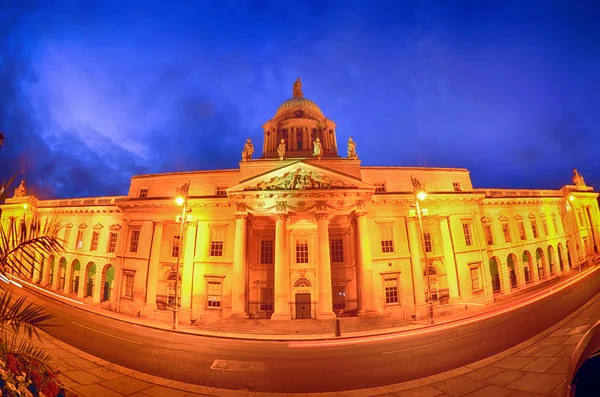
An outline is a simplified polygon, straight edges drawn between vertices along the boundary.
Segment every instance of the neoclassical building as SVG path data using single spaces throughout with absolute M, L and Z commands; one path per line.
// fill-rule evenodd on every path
M 23 183 L 1 207 L 4 226 L 10 218 L 20 219 L 37 215 L 59 221 L 66 251 L 59 257 L 38 258 L 38 265 L 30 273 L 31 280 L 46 288 L 116 311 L 169 322 L 176 294 L 181 298 L 180 322 L 188 324 L 199 318 L 241 317 L 272 320 L 323 319 L 354 315 L 383 315 L 401 318 L 425 316 L 428 290 L 436 306 L 493 302 L 495 297 L 515 293 L 576 268 L 598 251 L 600 217 L 596 194 L 574 169 L 573 183 L 556 190 L 473 189 L 468 169 L 361 166 L 353 140 L 344 145 L 344 156 L 340 156 L 335 125 L 315 103 L 303 96 L 300 80 L 295 81 L 292 98 L 285 101 L 264 126 L 262 153 L 253 159 L 253 145 L 248 139 L 238 168 L 218 171 L 200 171 L 132 176 L 128 196 L 40 200 L 28 194 Z M 181 210 L 174 198 L 188 181 L 187 212 L 182 235 Z M 421 202 L 422 228 L 416 210 L 414 177 L 426 186 L 427 196 Z

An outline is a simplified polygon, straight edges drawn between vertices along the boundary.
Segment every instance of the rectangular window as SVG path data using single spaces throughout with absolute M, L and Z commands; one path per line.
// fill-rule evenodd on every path
M 477 291 L 481 290 L 481 287 L 479 275 L 479 267 L 472 267 L 470 268 L 470 272 L 472 287 L 472 291 Z
M 128 298 L 133 298 L 134 274 L 125 274 L 125 294 L 124 296 Z
M 518 222 L 518 223 L 520 238 L 522 241 L 526 240 L 526 233 L 523 220 Z
M 425 251 L 428 252 L 432 252 L 433 250 L 433 246 L 431 233 L 429 232 L 424 232 L 423 234 L 425 247 Z
M 463 190 L 462 188 L 462 184 L 459 182 L 453 182 L 453 188 L 455 192 L 459 192 Z
M 227 196 L 227 191 L 226 193 L 227 186 L 223 185 L 217 185 L 216 190 L 216 196 Z
M 582 213 L 581 211 L 578 211 L 579 224 L 582 226 L 584 226 L 584 222 L 583 218 Z
M 511 243 L 512 241 L 509 225 L 508 223 L 502 223 L 502 227 L 505 240 L 506 243 Z
M 90 251 L 97 251 L 98 245 L 99 233 L 95 231 L 93 231 L 92 235 L 92 239 L 91 244 Z
M 297 240 L 296 243 L 296 263 L 308 263 L 308 241 L 306 240 Z
M 213 281 L 207 281 L 207 308 L 221 308 L 221 282 Z
M 148 195 L 148 189 L 146 188 L 142 188 L 144 189 L 140 189 L 139 193 L 139 197 L 142 198 L 146 198 Z
M 330 242 L 330 246 L 331 262 L 334 263 L 343 263 L 344 261 L 343 239 L 331 239 Z
M 260 287 L 260 311 L 273 311 L 274 299 L 274 291 L 272 287 Z
M 344 310 L 346 307 L 346 287 L 344 286 L 334 286 L 332 287 L 333 299 L 333 309 L 336 310 Z
M 224 230 L 211 230 L 210 257 L 222 257 L 224 249 Z
M 76 242 L 76 248 L 77 250 L 81 250 L 83 247 L 83 237 L 84 231 L 79 229 Z
M 554 232 L 557 236 L 559 233 L 557 225 L 557 222 L 555 216 L 554 218 L 553 216 L 552 221 Z
M 483 225 L 484 233 L 487 245 L 494 245 L 494 243 L 492 229 L 491 225 L 488 223 L 487 223 Z
M 381 247 L 382 253 L 394 253 L 393 234 L 393 229 L 391 225 L 387 226 L 380 226 L 380 237 Z
M 537 222 L 534 220 L 532 220 L 531 223 L 532 232 L 533 236 L 534 239 L 539 237 L 538 232 L 537 226 Z
M 114 253 L 116 252 L 117 238 L 118 237 L 117 233 L 111 232 L 110 231 L 109 241 L 108 252 L 110 253 Z
M 131 231 L 130 244 L 130 249 L 129 251 L 133 253 L 137 253 L 138 252 L 138 248 L 140 233 L 140 229 L 134 229 Z
M 175 258 L 179 257 L 180 253 L 181 237 L 180 235 L 173 235 L 172 242 L 172 244 L 171 257 Z
M 545 237 L 546 236 L 550 235 L 549 234 L 548 226 L 547 221 L 546 219 L 542 219 L 542 224 Z
M 399 296 L 398 277 L 385 277 L 384 280 L 385 304 L 388 305 L 399 304 Z
M 375 183 L 375 192 L 385 192 L 387 191 L 385 182 L 381 182 L 379 183 Z
M 71 229 L 72 228 L 68 227 L 66 228 L 65 229 L 64 237 L 64 241 L 65 249 L 66 247 L 67 249 L 70 238 Z
M 462 225 L 464 234 L 465 242 L 466 246 L 471 246 L 472 244 L 472 240 L 470 224 L 464 223 Z
M 261 240 L 260 255 L 260 264 L 265 264 L 269 265 L 274 263 L 273 260 L 274 259 L 273 255 L 274 251 L 273 246 L 273 241 L 271 240 Z

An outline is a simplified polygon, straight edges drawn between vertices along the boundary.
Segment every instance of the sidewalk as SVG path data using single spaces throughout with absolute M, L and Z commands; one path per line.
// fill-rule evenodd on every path
M 400 327 L 375 329 L 367 331 L 345 332 L 342 321 L 341 337 L 335 337 L 332 320 L 332 332 L 324 334 L 289 334 L 281 335 L 220 332 L 205 330 L 196 325 L 180 325 L 178 331 L 173 330 L 171 324 L 149 320 L 106 310 L 95 306 L 85 304 L 71 304 L 63 298 L 68 298 L 34 285 L 32 291 L 63 303 L 70 305 L 74 308 L 86 311 L 109 318 L 138 325 L 167 331 L 213 337 L 232 339 L 287 341 L 338 339 L 383 335 L 429 327 L 426 320 L 413 321 L 409 324 Z M 539 284 L 518 292 L 512 296 L 504 297 L 498 302 L 489 306 L 468 306 L 464 303 L 457 304 L 457 306 L 466 306 L 468 310 L 459 310 L 453 314 L 436 317 L 434 326 L 468 320 L 514 307 L 530 300 L 544 296 L 581 278 L 586 277 L 600 269 L 600 258 L 596 258 L 594 263 L 580 273 L 576 270 L 572 270 L 569 274 L 547 280 Z M 22 282 L 28 285 L 31 283 Z
M 540 334 L 508 350 L 480 361 L 440 374 L 412 381 L 367 389 L 327 393 L 293 394 L 294 396 L 321 397 L 369 397 L 373 396 L 424 397 L 479 397 L 493 397 L 560 396 L 563 386 L 563 378 L 571 353 L 583 335 L 600 317 L 600 293 L 573 314 Z M 110 363 L 87 354 L 44 334 L 42 341 L 36 342 L 54 357 L 53 363 L 61 370 L 61 379 L 67 387 L 81 397 L 118 397 L 122 396 L 143 397 L 188 397 L 207 396 L 230 397 L 283 397 L 284 393 L 267 393 L 219 389 L 183 383 L 141 373 Z

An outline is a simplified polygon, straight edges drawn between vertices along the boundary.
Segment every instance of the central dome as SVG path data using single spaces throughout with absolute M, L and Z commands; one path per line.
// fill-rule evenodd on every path
M 308 110 L 312 110 L 322 116 L 323 114 L 320 108 L 312 101 L 306 98 L 302 97 L 295 97 L 287 100 L 279 107 L 276 113 L 276 116 L 281 113 L 294 108 L 300 107 L 304 108 Z

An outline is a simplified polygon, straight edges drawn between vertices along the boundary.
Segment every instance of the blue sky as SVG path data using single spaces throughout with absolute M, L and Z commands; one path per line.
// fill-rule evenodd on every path
M 600 4 L 596 1 L 577 0 L 421 1 L 302 1 L 266 0 L 146 2 L 130 1 L 37 1 L 7 0 L 0 5 L 0 130 L 6 137 L 0 156 L 2 178 L 19 172 L 39 198 L 126 194 L 131 175 L 186 170 L 237 168 L 245 138 L 250 137 L 260 151 L 262 147 L 262 126 L 291 94 L 291 86 L 298 75 L 302 78 L 304 95 L 316 102 L 327 116 L 336 122 L 342 156 L 348 136 L 354 136 L 362 165 L 468 167 L 476 187 L 557 189 L 571 181 L 572 168 L 578 168 L 589 185 L 600 187 L 600 23 Z

